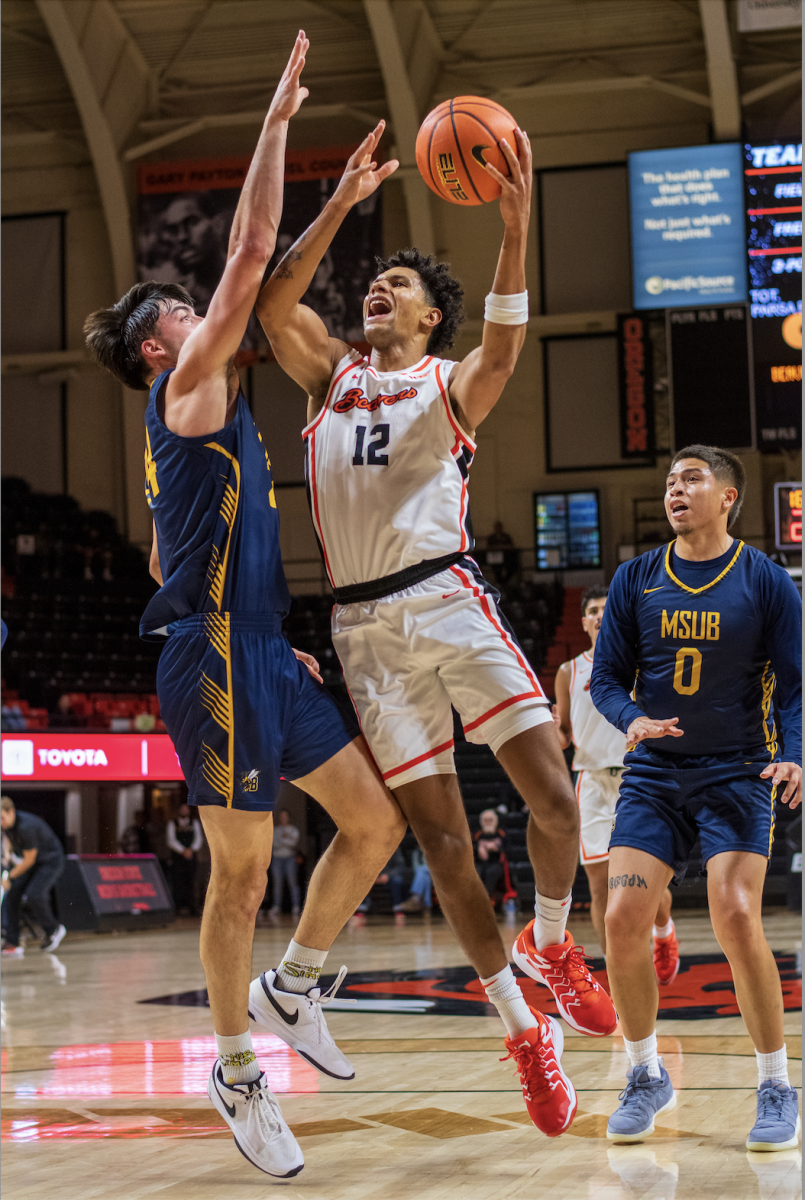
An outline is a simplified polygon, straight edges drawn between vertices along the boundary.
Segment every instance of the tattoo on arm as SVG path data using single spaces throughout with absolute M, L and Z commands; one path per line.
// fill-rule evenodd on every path
M 612 890 L 621 887 L 627 887 L 648 888 L 644 878 L 637 874 L 625 875 L 614 876 L 609 878 L 609 889 Z
M 282 279 L 292 279 L 294 278 L 291 266 L 295 263 L 301 260 L 302 256 L 301 252 L 291 249 L 282 260 L 275 272 L 275 278 Z

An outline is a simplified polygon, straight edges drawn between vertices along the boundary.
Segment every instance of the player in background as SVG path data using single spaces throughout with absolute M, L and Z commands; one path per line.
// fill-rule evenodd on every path
M 609 1120 L 608 1137 L 615 1141 L 641 1141 L 654 1130 L 654 1116 L 675 1104 L 674 1089 L 657 1053 L 655 1026 L 659 997 L 648 947 L 652 918 L 672 877 L 682 878 L 698 835 L 707 876 L 709 910 L 715 935 L 731 966 L 738 1006 L 756 1049 L 758 1071 L 757 1120 L 745 1144 L 749 1150 L 782 1150 L 796 1145 L 800 1125 L 797 1094 L 788 1081 L 780 978 L 761 920 L 763 887 L 773 839 L 775 800 L 797 807 L 801 800 L 801 599 L 788 574 L 760 551 L 733 538 L 727 530 L 740 511 L 746 485 L 744 469 L 736 455 L 714 447 L 693 444 L 674 455 L 667 478 L 664 508 L 676 540 L 620 566 L 611 584 L 594 658 L 590 695 L 597 709 L 626 735 L 629 748 L 609 849 L 609 897 L 606 914 L 609 977 L 631 1066 L 619 1108 Z M 781 720 L 782 748 L 774 722 L 773 698 Z
M 308 92 L 298 84 L 309 42 L 301 31 L 264 123 L 234 217 L 226 267 L 204 318 L 195 315 L 192 299 L 179 285 L 138 284 L 116 306 L 91 315 L 84 328 L 95 357 L 129 387 L 151 391 L 146 414 L 146 491 L 156 527 L 151 572 L 161 585 L 142 616 L 141 635 L 165 641 L 156 678 L 162 715 L 178 753 L 193 805 L 197 805 L 211 851 L 211 875 L 202 919 L 200 946 L 219 1054 L 209 1078 L 208 1094 L 250 1162 L 272 1176 L 294 1176 L 305 1160 L 257 1063 L 249 1031 L 251 959 L 256 915 L 265 893 L 277 792 L 281 774 L 315 797 L 332 816 L 339 831 L 312 875 L 305 910 L 283 961 L 263 995 L 277 1018 L 273 1031 L 303 1050 L 311 1063 L 335 1078 L 352 1078 L 355 1072 L 325 1030 L 318 981 L 327 951 L 401 838 L 405 825 L 395 803 L 379 778 L 363 739 L 347 726 L 319 681 L 315 659 L 291 650 L 280 629 L 290 601 L 279 552 L 279 521 L 268 455 L 241 391 L 234 361 L 273 249 L 282 206 L 287 125 Z
M 591 917 L 602 951 L 606 954 L 605 912 L 607 907 L 609 841 L 619 789 L 624 770 L 622 765 L 627 746 L 625 737 L 597 711 L 590 697 L 590 684 L 595 646 L 606 604 L 607 587 L 595 586 L 584 591 L 581 604 L 583 629 L 590 639 L 592 648 L 560 666 L 556 676 L 556 701 L 554 716 L 563 750 L 574 744 L 573 770 L 577 773 L 576 790 L 580 819 L 580 857 L 588 879 L 591 897 Z M 666 889 L 660 901 L 652 932 L 654 969 L 659 983 L 667 984 L 675 980 L 679 967 L 679 948 L 670 914 L 672 902 L 670 890 Z
M 528 1008 L 510 968 L 487 894 L 474 866 L 471 837 L 455 773 L 451 701 L 460 714 L 469 740 L 490 745 L 532 812 L 527 839 L 538 887 L 535 919 L 518 939 L 517 961 L 526 972 L 550 984 L 563 1016 L 576 1029 L 599 1036 L 612 1032 L 617 1021 L 609 997 L 594 981 L 565 926 L 577 862 L 578 822 L 575 802 L 545 694 L 497 607 L 497 593 L 485 582 L 469 554 L 472 544 L 467 517 L 467 476 L 475 449 L 474 432 L 495 405 L 516 363 L 526 332 L 525 252 L 530 214 L 531 156 L 527 137 L 518 131 L 516 151 L 503 142 L 509 177 L 488 168 L 500 185 L 504 235 L 492 295 L 487 297 L 482 344 L 459 363 L 438 357 L 451 345 L 461 318 L 461 288 L 445 266 L 411 249 L 380 262 L 363 307 L 365 336 L 372 348 L 369 360 L 329 335 L 320 317 L 300 302 L 350 207 L 370 195 L 398 164 L 377 165 L 371 160 L 384 128 L 382 121 L 352 156 L 332 200 L 284 258 L 262 291 L 256 310 L 280 364 L 309 396 L 305 435 L 312 516 L 334 591 L 333 638 L 361 724 L 378 765 L 424 851 L 443 910 L 507 1028 L 507 1047 L 517 1063 L 532 1120 L 552 1137 L 566 1130 L 576 1110 L 575 1091 L 560 1069 L 560 1026 Z

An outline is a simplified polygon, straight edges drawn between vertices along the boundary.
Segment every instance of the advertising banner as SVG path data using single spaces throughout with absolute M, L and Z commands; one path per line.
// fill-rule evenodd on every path
M 139 279 L 181 283 L 193 296 L 198 314 L 204 314 L 224 269 L 230 228 L 250 161 L 249 157 L 144 164 L 138 168 L 137 265 Z M 363 342 L 362 301 L 374 272 L 374 256 L 382 253 L 381 192 L 377 191 L 350 211 L 318 269 L 303 301 L 320 315 L 332 336 L 353 344 Z M 275 253 L 268 267 L 267 276 L 331 198 L 354 146 L 288 151 L 282 216 Z M 271 357 L 268 342 L 253 314 L 241 348 L 240 365 Z
M 629 157 L 634 306 L 638 309 L 685 307 L 696 304 L 729 303 L 747 300 L 742 183 L 742 149 L 738 142 L 632 153 Z
M 0 745 L 3 781 L 9 782 L 22 780 L 39 782 L 86 781 L 167 781 L 184 779 L 171 739 L 166 734 L 138 735 L 87 732 L 83 734 L 44 733 L 3 734 Z
M 621 454 L 623 458 L 645 459 L 654 455 L 653 361 L 648 318 L 635 314 L 618 314 L 618 360 L 621 438 Z

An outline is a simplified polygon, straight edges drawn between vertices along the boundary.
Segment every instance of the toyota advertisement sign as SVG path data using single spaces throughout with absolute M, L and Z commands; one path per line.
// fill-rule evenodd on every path
M 52 782 L 73 781 L 137 781 L 150 780 L 169 781 L 183 779 L 179 761 L 170 738 L 165 734 L 142 735 L 91 733 L 58 735 L 53 733 L 3 734 L 0 751 L 3 781 L 21 781 Z
M 747 284 L 743 190 L 743 147 L 736 143 L 731 143 L 631 153 L 629 161 L 634 307 L 639 310 L 741 302 L 747 300 Z

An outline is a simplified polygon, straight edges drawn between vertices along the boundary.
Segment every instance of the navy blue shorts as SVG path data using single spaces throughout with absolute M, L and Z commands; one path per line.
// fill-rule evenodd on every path
M 703 865 L 716 854 L 731 851 L 747 851 L 769 858 L 773 839 L 776 789 L 771 780 L 759 778 L 769 761 L 768 755 L 758 756 L 754 762 L 734 756 L 684 756 L 647 749 L 644 742 L 627 754 L 609 847 L 626 846 L 640 849 L 671 866 L 676 883 L 684 877 L 695 840 L 700 837 Z
M 158 664 L 157 687 L 162 717 L 177 752 L 189 790 L 189 804 L 215 804 L 250 811 L 273 811 L 281 777 L 293 782 L 321 766 L 357 736 L 359 730 L 344 718 L 330 694 L 311 677 L 282 635 L 280 618 L 266 614 L 197 614 L 183 619 L 168 639 Z

